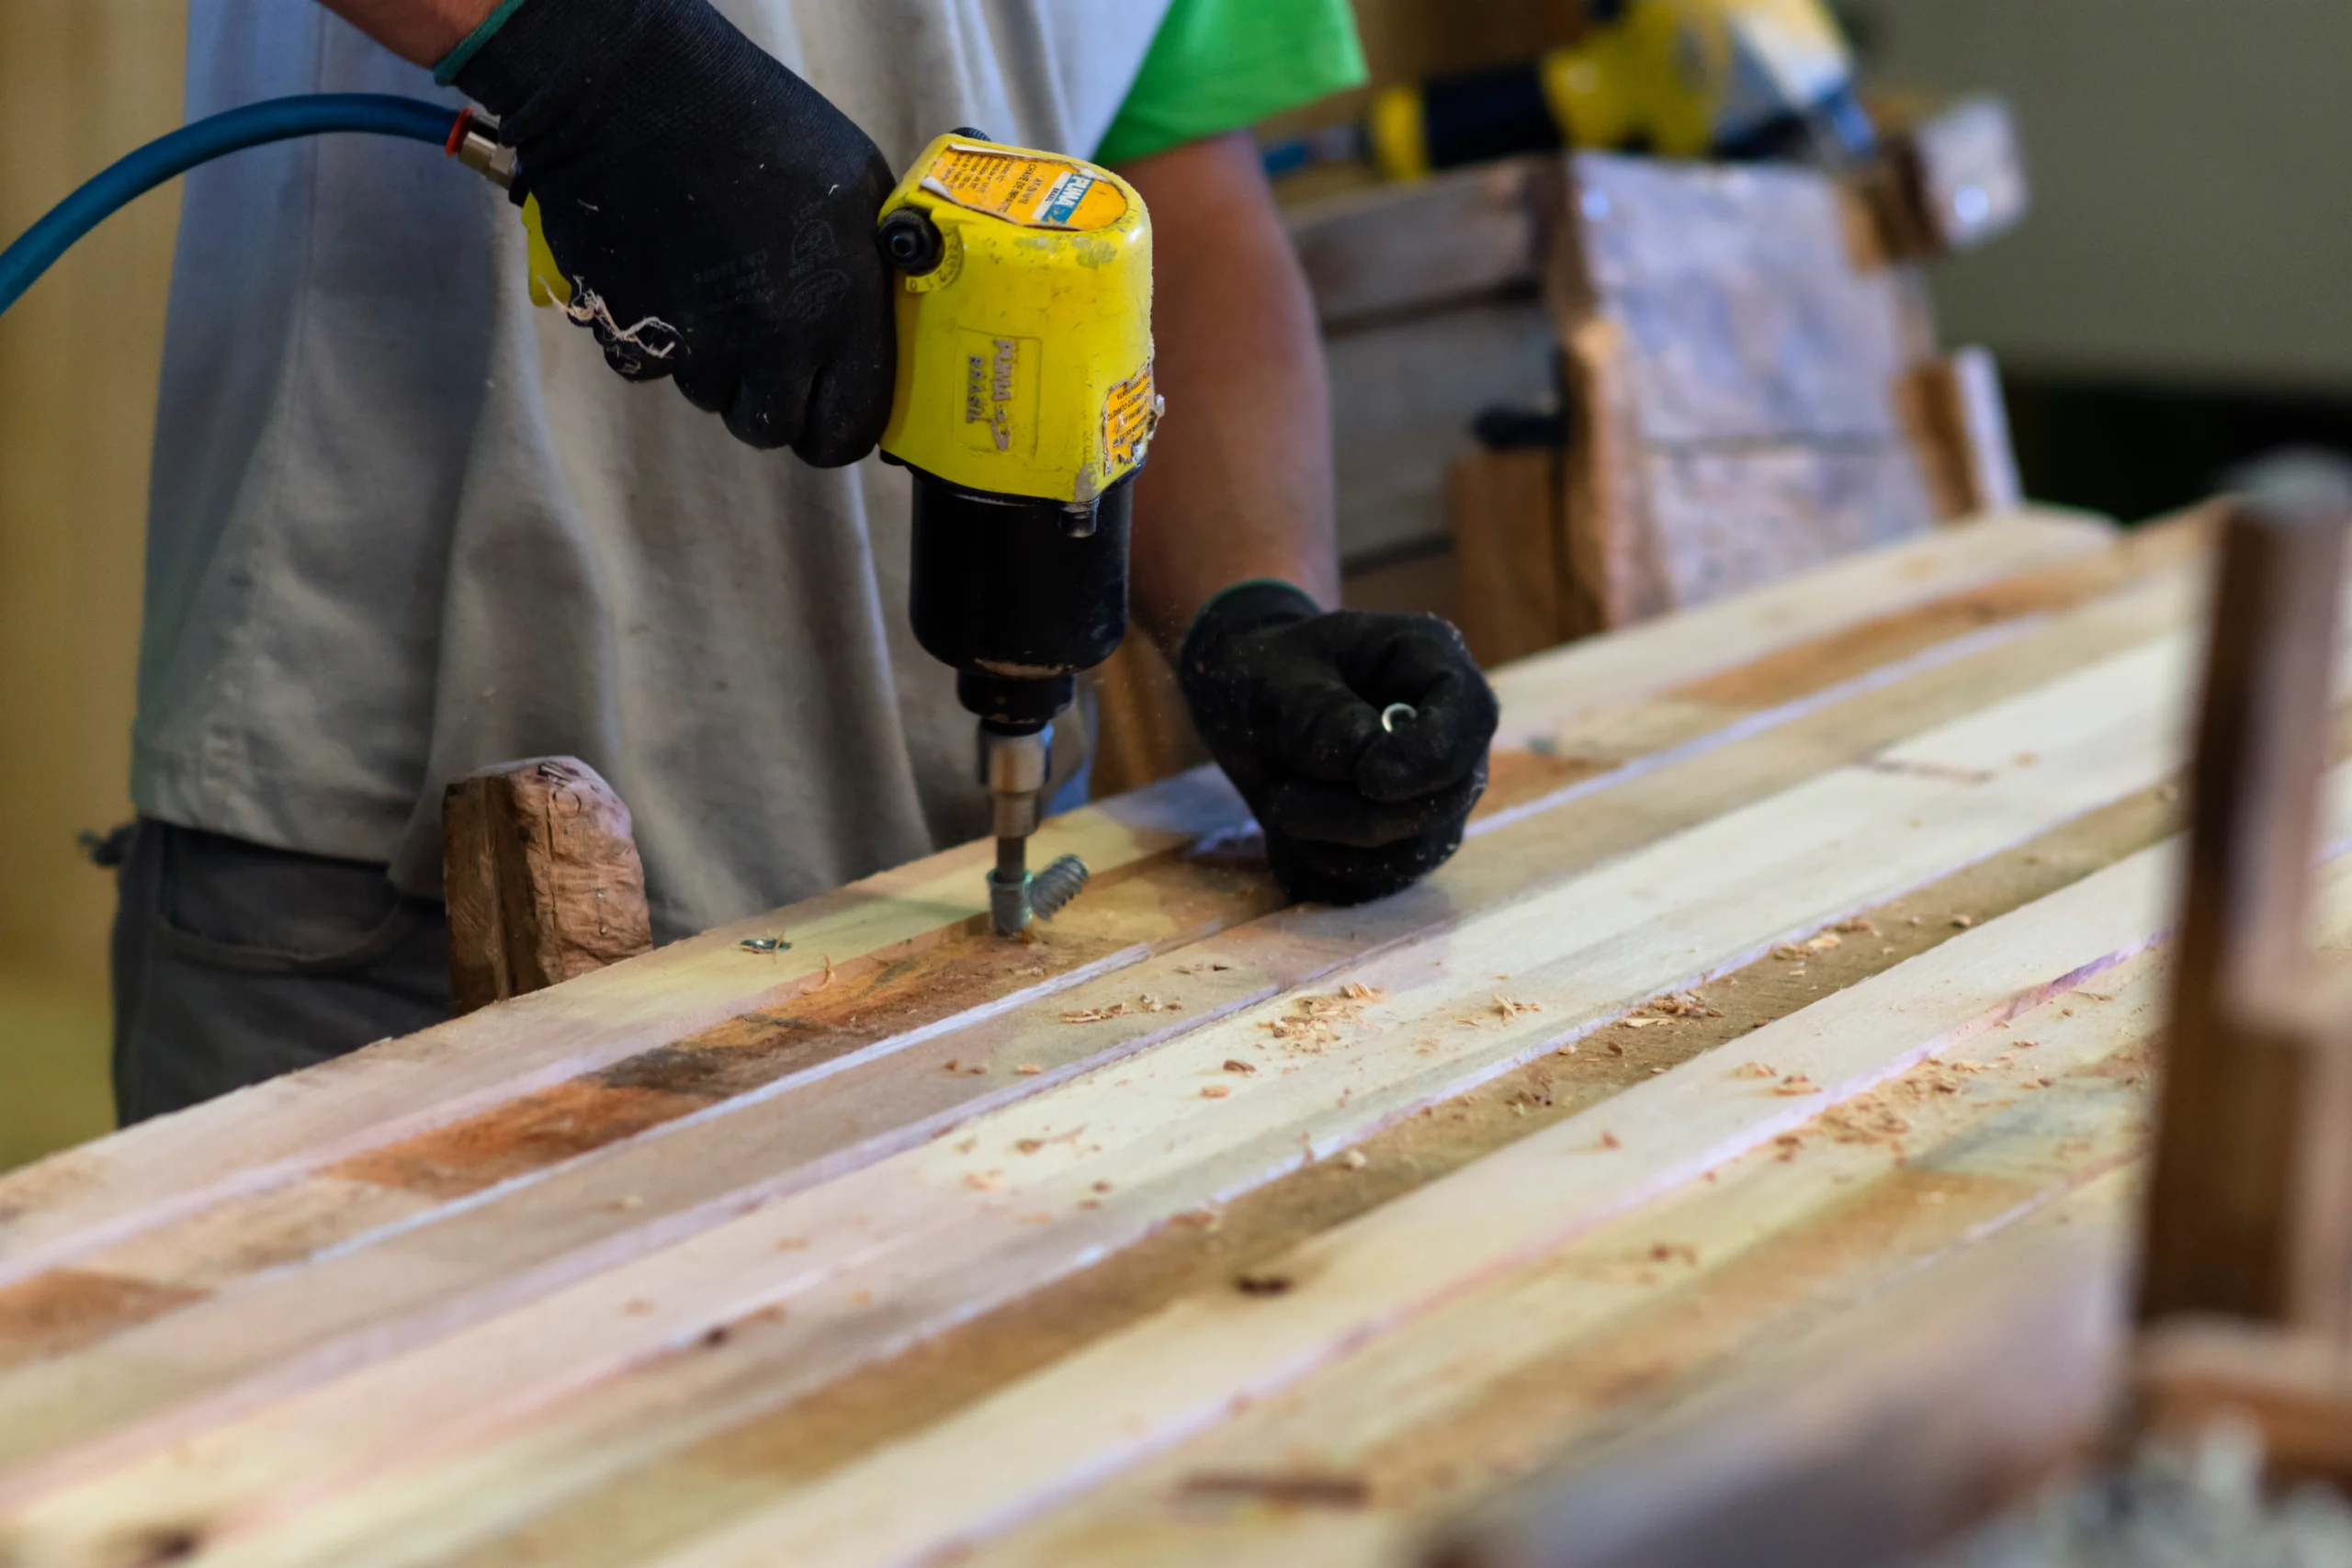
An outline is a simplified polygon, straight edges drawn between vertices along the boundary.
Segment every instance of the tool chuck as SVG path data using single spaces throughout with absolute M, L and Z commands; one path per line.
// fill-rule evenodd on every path
M 910 622 L 922 647 L 957 671 L 958 701 L 979 720 L 980 781 L 989 796 L 998 862 L 988 881 L 993 928 L 1007 936 L 1053 914 L 1085 883 L 1085 868 L 1068 856 L 1032 877 L 1026 855 L 1051 784 L 1051 728 L 1075 699 L 1077 676 L 1112 656 L 1126 630 L 1131 491 L 1162 409 L 1151 368 L 1149 221 L 1139 194 L 1110 170 L 1057 154 L 998 144 L 967 129 L 934 141 L 884 206 L 876 241 L 899 279 L 897 305 L 899 388 L 881 451 L 911 472 Z

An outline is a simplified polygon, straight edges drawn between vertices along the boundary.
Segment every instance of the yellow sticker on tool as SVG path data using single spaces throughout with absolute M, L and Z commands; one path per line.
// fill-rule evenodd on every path
M 1135 376 L 1113 387 L 1106 397 L 1103 419 L 1104 463 L 1108 469 L 1121 469 L 1133 463 L 1148 443 L 1161 408 L 1155 389 L 1152 362 L 1148 361 Z
M 1069 162 L 952 143 L 938 155 L 922 182 L 922 187 L 957 205 L 1026 227 L 1074 231 L 1098 230 L 1116 222 L 1128 210 L 1125 197 L 1114 184 Z

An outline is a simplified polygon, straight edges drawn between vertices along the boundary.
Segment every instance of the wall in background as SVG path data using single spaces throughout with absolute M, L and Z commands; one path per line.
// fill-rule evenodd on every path
M 76 830 L 107 828 L 125 818 L 148 461 L 176 196 L 167 189 L 108 222 L 0 321 L 0 1168 L 107 1128 L 105 946 L 113 885 L 76 851 Z M 0 6 L 0 231 L 11 238 L 91 172 L 180 122 L 185 0 L 6 0 Z
M 2019 233 L 1939 269 L 1936 291 L 1948 335 L 1987 344 L 2014 367 L 2075 377 L 2352 394 L 2352 95 L 2343 91 L 2344 62 L 2352 59 L 2352 7 L 2335 0 L 1849 0 L 1876 84 L 2002 92 L 2017 107 L 2036 188 L 2037 211 Z

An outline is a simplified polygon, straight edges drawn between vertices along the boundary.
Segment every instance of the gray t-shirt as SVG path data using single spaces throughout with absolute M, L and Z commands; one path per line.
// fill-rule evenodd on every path
M 345 135 L 252 151 L 207 165 L 186 182 L 156 440 L 132 794 L 143 814 L 274 846 L 390 863 L 404 889 L 439 891 L 438 803 L 445 783 L 475 768 L 535 754 L 574 753 L 603 772 L 633 810 L 659 933 L 672 937 L 798 898 L 986 830 L 968 718 L 906 624 L 906 480 L 878 462 L 831 472 L 740 446 L 666 385 L 631 386 L 610 374 L 590 335 L 526 300 L 523 231 L 504 195 L 421 144 Z M 1116 114 L 1169 0 L 718 0 L 731 19 L 845 110 L 900 168 L 937 132 L 965 124 L 1026 144 L 1089 153 Z M 461 101 L 315 6 L 295 0 L 196 0 L 190 26 L 188 117 L 283 94 L 374 90 Z

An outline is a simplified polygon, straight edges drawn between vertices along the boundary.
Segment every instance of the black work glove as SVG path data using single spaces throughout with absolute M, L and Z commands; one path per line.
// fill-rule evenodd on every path
M 594 329 L 614 369 L 635 381 L 672 377 L 691 403 L 723 415 L 729 431 L 756 447 L 791 446 L 812 465 L 841 466 L 870 452 L 888 421 L 896 364 L 890 280 L 875 239 L 878 210 L 896 183 L 875 143 L 821 96 L 739 31 L 705 0 L 527 0 L 448 76 L 500 118 L 499 137 L 517 149 L 516 203 L 536 195 L 548 247 L 575 289 L 567 313 Z
M 1486 786 L 1488 746 L 1499 717 L 1494 695 L 1456 629 L 1437 616 L 1322 610 L 1305 592 L 1286 583 L 1260 581 L 1227 590 L 1200 613 L 1179 654 L 1179 679 L 1196 727 L 1264 829 L 1271 868 L 1292 897 L 1347 905 L 1397 892 L 1442 864 L 1460 845 L 1467 817 Z M 1384 727 L 1383 713 L 1398 703 L 1413 708 Z

